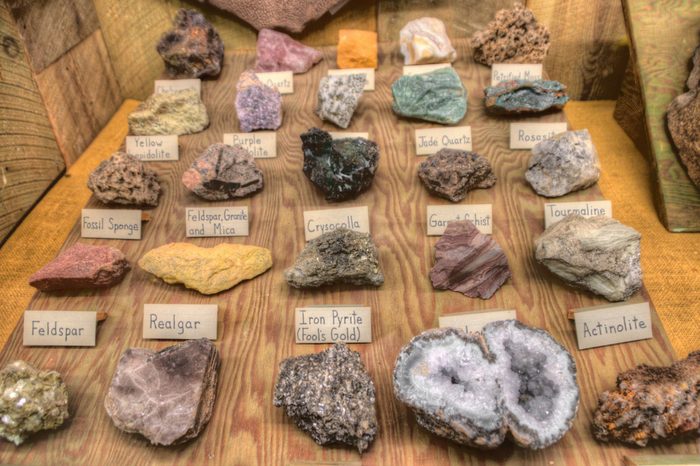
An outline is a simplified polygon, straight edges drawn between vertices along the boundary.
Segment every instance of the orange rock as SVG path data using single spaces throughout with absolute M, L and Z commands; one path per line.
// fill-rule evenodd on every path
M 377 33 L 373 31 L 340 29 L 339 32 L 339 40 L 337 48 L 337 64 L 339 68 L 377 68 Z

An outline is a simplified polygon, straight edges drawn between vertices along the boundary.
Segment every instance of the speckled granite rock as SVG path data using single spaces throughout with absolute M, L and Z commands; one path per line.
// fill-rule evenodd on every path
M 336 284 L 366 285 L 379 286 L 383 284 L 384 277 L 380 268 L 377 250 L 369 234 L 357 232 L 343 228 L 324 233 L 318 237 L 307 242 L 304 249 L 297 258 L 292 267 L 285 270 L 285 278 L 290 286 L 298 288 L 312 288 Z
M 643 447 L 651 440 L 670 440 L 678 437 L 690 435 L 696 437 L 700 436 L 700 351 L 695 351 L 684 360 L 676 362 L 671 367 L 653 367 L 643 364 L 618 375 L 615 389 L 603 392 L 600 396 L 593 420 L 593 433 L 597 439 L 604 442 L 617 441 Z
M 400 30 L 400 50 L 404 57 L 404 64 L 409 65 L 454 62 L 457 57 L 456 51 L 452 45 L 448 36 L 444 23 L 440 19 L 429 17 L 422 17 L 409 22 Z
M 339 32 L 339 38 L 337 48 L 337 55 L 336 59 L 338 68 L 342 69 L 347 68 L 377 68 L 378 62 L 378 55 L 377 34 L 375 31 L 347 29 L 341 29 Z
M 216 143 L 209 146 L 192 164 L 190 168 L 183 173 L 182 180 L 183 184 L 191 191 L 202 198 L 210 200 L 223 200 L 244 197 L 259 191 L 263 188 L 263 174 L 257 167 L 253 156 L 247 151 L 239 146 L 231 146 L 220 143 Z
M 101 162 L 96 169 L 91 172 L 88 179 L 88 187 L 98 200 L 106 204 L 115 204 L 139 206 L 157 206 L 161 189 L 156 172 L 147 167 L 144 163 L 135 157 L 122 152 L 116 152 L 108 159 Z
M 284 71 L 288 70 L 294 73 L 304 73 L 316 64 L 322 60 L 323 54 L 318 50 L 307 46 L 293 39 L 287 34 L 269 29 L 261 29 L 258 34 L 257 43 L 257 54 L 255 68 L 256 72 L 269 72 Z
M 513 319 L 486 324 L 481 333 L 468 334 L 461 330 L 449 328 L 429 330 L 413 338 L 399 353 L 393 373 L 394 392 L 397 398 L 411 408 L 419 424 L 431 432 L 461 444 L 479 448 L 496 448 L 508 437 L 519 446 L 534 449 L 545 448 L 559 441 L 571 427 L 578 408 L 579 398 L 575 363 L 568 351 L 543 330 L 529 327 Z
M 418 170 L 418 174 L 421 180 L 430 191 L 453 202 L 458 202 L 465 198 L 468 191 L 480 188 L 488 188 L 496 184 L 496 178 L 488 160 L 474 152 L 451 149 L 442 149 L 435 154 L 430 156 L 420 163 Z
M 196 133 L 206 129 L 209 125 L 209 119 L 206 108 L 201 100 L 198 92 L 192 88 L 179 91 L 154 94 L 143 102 L 128 116 L 129 130 L 131 135 L 180 135 Z
M 495 86 L 490 86 L 484 89 L 485 97 L 484 102 L 486 111 L 493 114 L 524 114 L 539 113 L 551 110 L 561 110 L 569 99 L 566 90 L 566 86 L 556 81 L 537 80 L 533 81 L 520 80 L 502 82 Z
M 392 84 L 393 103 L 392 108 L 394 112 L 400 115 L 444 124 L 456 124 L 463 118 L 467 110 L 467 92 L 454 69 L 449 67 L 423 74 L 403 76 Z
M 201 339 L 182 342 L 155 352 L 149 349 L 129 348 L 120 357 L 104 403 L 105 409 L 117 428 L 129 433 L 139 433 L 148 439 L 152 444 L 168 446 L 182 443 L 197 437 L 206 426 L 211 416 L 215 402 L 220 360 L 218 350 L 209 340 Z
M 552 225 L 536 240 L 535 258 L 552 272 L 571 285 L 589 290 L 604 297 L 610 301 L 624 301 L 638 291 L 642 284 L 642 273 L 640 263 L 640 234 L 635 230 L 613 219 L 600 216 L 587 218 L 576 214 L 572 214 Z
M 378 428 L 375 406 L 376 400 L 374 385 L 357 352 L 350 350 L 345 344 L 336 344 L 319 353 L 290 358 L 281 362 L 276 384 L 273 403 L 278 407 L 283 407 L 287 415 L 292 418 L 297 426 L 308 434 L 320 445 L 343 443 L 357 448 L 360 453 L 368 449 L 376 436 Z
M 171 77 L 190 78 L 198 78 L 208 76 L 216 77 L 220 74 L 224 52 L 224 45 L 217 31 L 206 19 L 202 14 L 194 10 L 179 9 L 173 21 L 174 28 L 163 34 L 156 48 L 166 64 L 166 71 Z
M 59 373 L 55 371 L 39 371 L 24 361 L 18 360 L 8 365 L 0 371 L 0 437 L 19 445 L 35 432 L 59 428 L 69 416 L 68 407 L 68 394 L 67 389 Z
M 261 129 L 277 130 L 282 124 L 282 101 L 280 93 L 276 88 L 268 86 L 258 79 L 254 71 L 246 70 L 240 76 L 236 86 L 237 92 L 235 103 L 236 111 L 241 131 L 248 132 Z
M 366 82 L 366 75 L 362 74 L 356 75 L 332 76 L 323 77 L 320 81 L 316 111 L 317 115 L 323 120 L 329 121 L 342 128 L 347 128 L 360 99 Z

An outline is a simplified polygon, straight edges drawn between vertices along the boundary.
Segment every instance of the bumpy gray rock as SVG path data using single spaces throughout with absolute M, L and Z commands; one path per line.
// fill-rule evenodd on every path
M 88 186 L 98 200 L 106 204 L 116 204 L 140 206 L 157 206 L 160 192 L 161 190 L 157 174 L 137 158 L 122 152 L 117 152 L 107 160 L 101 162 L 99 166 L 89 175 Z
M 209 125 L 209 119 L 206 108 L 201 100 L 199 93 L 194 89 L 185 89 L 180 91 L 159 93 L 151 95 L 146 101 L 141 103 L 128 117 L 129 130 L 132 135 L 180 135 L 196 133 L 206 129 Z
M 458 202 L 465 198 L 469 190 L 481 188 L 488 188 L 496 184 L 496 178 L 488 160 L 476 153 L 452 149 L 442 149 L 435 154 L 430 156 L 419 165 L 418 172 L 420 179 L 430 191 L 453 202 Z
M 348 127 L 363 91 L 366 81 L 366 76 L 363 74 L 352 75 L 330 76 L 323 77 L 320 82 L 316 112 L 321 119 L 329 121 L 342 128 Z

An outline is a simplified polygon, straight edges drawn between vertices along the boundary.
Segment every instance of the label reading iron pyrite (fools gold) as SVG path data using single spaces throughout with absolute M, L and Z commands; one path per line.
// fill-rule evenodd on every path
M 371 309 L 367 307 L 342 305 L 336 306 L 331 305 L 309 306 L 295 309 L 295 321 L 296 343 L 312 344 L 327 343 L 368 343 L 372 342 L 371 325 Z

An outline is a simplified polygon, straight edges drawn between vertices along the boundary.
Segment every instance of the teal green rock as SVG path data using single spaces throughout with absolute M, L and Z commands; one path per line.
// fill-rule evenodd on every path
M 392 86 L 394 112 L 400 115 L 445 124 L 456 124 L 463 118 L 467 110 L 467 92 L 453 68 L 449 67 L 436 70 L 428 73 L 410 76 L 404 76 L 398 79 Z

